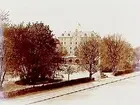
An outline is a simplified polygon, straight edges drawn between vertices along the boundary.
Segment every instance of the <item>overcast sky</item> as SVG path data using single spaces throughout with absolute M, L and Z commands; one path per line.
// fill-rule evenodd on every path
M 100 33 L 101 37 L 108 34 L 119 33 L 135 47 L 136 46 L 140 46 L 140 37 L 139 39 L 140 31 L 140 1 L 138 0 L 0 0 L 0 9 L 3 10 L 9 11 L 10 15 L 10 20 L 14 23 L 19 23 L 23 21 L 26 23 L 30 21 L 30 22 L 41 21 L 45 23 L 46 24 L 50 25 L 50 27 L 57 36 L 59 36 L 62 32 L 67 31 L 72 31 L 76 28 L 78 23 L 82 24 L 81 25 L 81 29 L 84 31 L 90 31 L 94 30 L 96 32 Z

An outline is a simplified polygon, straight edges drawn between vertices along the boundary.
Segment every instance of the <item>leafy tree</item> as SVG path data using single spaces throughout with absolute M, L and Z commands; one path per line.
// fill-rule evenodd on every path
M 100 43 L 101 39 L 100 36 L 96 35 L 92 36 L 92 38 L 90 38 L 82 42 L 79 45 L 76 51 L 76 56 L 80 58 L 80 66 L 89 72 L 89 77 L 92 78 L 92 74 L 94 74 L 98 69 L 99 65 L 100 51 L 99 53 L 100 49 Z
M 19 75 L 24 82 L 29 84 L 34 83 L 39 80 L 52 79 L 53 79 L 55 72 L 58 69 L 59 65 L 59 59 L 61 59 L 61 56 L 60 56 L 56 46 L 57 44 L 57 42 L 55 38 L 53 38 L 53 34 L 48 25 L 44 25 L 44 24 L 40 22 L 41 23 L 35 22 L 37 23 L 29 23 L 26 25 L 22 24 L 24 23 L 17 25 L 13 25 L 9 27 L 5 30 L 5 37 L 4 35 L 5 41 L 5 61 L 6 69 L 10 70 L 14 75 Z
M 66 56 L 68 53 L 66 48 L 61 45 L 60 46 L 60 47 L 59 51 L 61 56 Z
M 68 53 L 65 47 L 63 47 L 63 46 L 57 38 L 57 43 L 58 41 L 57 46 L 57 51 L 58 51 L 60 56 L 62 57 L 60 62 L 58 63 L 62 63 L 60 64 L 65 63 L 66 63 L 66 61 L 65 57 Z
M 132 62 L 131 62 L 133 58 L 133 49 L 129 43 L 122 39 L 122 37 L 118 35 L 111 35 L 113 36 L 108 36 L 103 38 L 100 51 L 101 53 L 101 65 L 102 69 L 111 69 L 109 70 L 114 71 L 118 69 L 126 69 L 126 65 L 130 67 Z

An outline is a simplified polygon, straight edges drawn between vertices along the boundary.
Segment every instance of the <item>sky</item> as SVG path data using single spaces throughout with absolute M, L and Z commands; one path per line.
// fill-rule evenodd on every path
M 9 11 L 10 16 L 9 17 L 12 23 L 18 24 L 19 23 L 23 21 L 26 23 L 28 22 L 32 22 L 41 21 L 50 26 L 51 29 L 56 36 L 60 36 L 64 31 L 74 31 L 79 23 L 81 26 L 80 30 L 85 31 L 94 31 L 98 33 L 102 36 L 103 36 L 116 33 L 116 34 L 120 34 L 135 47 L 140 46 L 139 35 L 140 37 L 140 1 L 138 0 L 0 0 L 0 9 L 2 10 Z

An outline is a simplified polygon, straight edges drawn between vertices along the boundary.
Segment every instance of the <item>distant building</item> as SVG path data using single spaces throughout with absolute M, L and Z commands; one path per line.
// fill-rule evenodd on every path
M 67 50 L 68 53 L 67 56 L 74 56 L 75 54 L 75 49 L 77 48 L 81 41 L 86 40 L 86 39 L 91 37 L 96 34 L 94 31 L 88 32 L 84 32 L 77 29 L 76 28 L 75 32 L 65 32 L 61 34 L 62 35 L 58 37 L 58 39 L 63 47 Z

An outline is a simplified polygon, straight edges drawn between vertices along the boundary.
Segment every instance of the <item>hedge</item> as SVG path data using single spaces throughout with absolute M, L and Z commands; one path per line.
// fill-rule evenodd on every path
M 88 77 L 84 78 L 81 78 L 67 81 L 63 81 L 54 83 L 43 84 L 40 86 L 32 86 L 32 87 L 19 90 L 9 92 L 5 92 L 4 94 L 4 98 L 8 98 L 15 97 L 21 95 L 23 95 L 33 92 L 41 91 L 45 90 L 58 88 L 68 86 L 74 85 L 82 83 L 91 82 L 89 81 L 94 81 L 94 77 L 93 79 L 91 79 Z
M 125 74 L 132 73 L 134 71 L 132 69 L 129 69 L 120 71 L 113 72 L 114 77 L 115 76 L 117 76 Z

